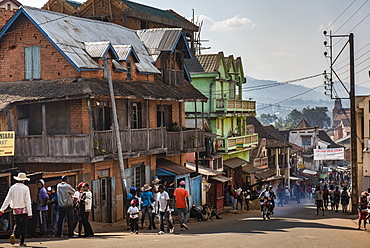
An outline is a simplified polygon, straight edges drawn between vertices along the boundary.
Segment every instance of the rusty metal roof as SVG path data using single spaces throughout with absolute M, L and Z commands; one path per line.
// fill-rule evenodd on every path
M 206 73 L 207 72 L 213 72 L 218 71 L 222 58 L 224 57 L 223 52 L 219 52 L 218 54 L 212 54 L 198 55 L 196 56 L 198 60 L 202 66 Z
M 235 158 L 228 159 L 223 161 L 223 164 L 228 167 L 234 169 L 240 166 L 242 166 L 248 164 L 249 162 L 243 159 L 237 157 Z
M 146 48 L 134 30 L 129 29 L 116 24 L 98 21 L 82 18 L 67 15 L 36 8 L 22 6 L 19 10 L 1 31 L 0 36 L 3 36 L 18 17 L 23 14 L 33 22 L 36 26 L 50 41 L 71 63 L 77 70 L 103 69 L 100 65 L 91 58 L 85 49 L 84 42 L 96 42 L 109 41 L 113 46 L 118 45 L 131 45 L 138 56 L 140 61 L 137 65 L 138 72 L 147 73 L 160 73 L 160 71 L 153 65 L 154 61 L 147 51 Z
M 160 158 L 161 159 L 157 159 L 157 167 L 164 170 L 171 172 L 178 175 L 182 175 L 187 174 L 195 172 L 194 171 L 171 161 L 166 159 Z
M 161 52 L 172 52 L 175 50 L 178 43 L 181 38 L 185 40 L 185 36 L 181 28 L 157 28 L 155 29 L 150 29 L 138 30 L 137 33 L 147 48 L 150 54 L 156 62 L 156 60 Z M 191 57 L 190 49 L 187 46 L 186 49 L 189 57 Z M 185 41 L 186 47 L 188 43 Z

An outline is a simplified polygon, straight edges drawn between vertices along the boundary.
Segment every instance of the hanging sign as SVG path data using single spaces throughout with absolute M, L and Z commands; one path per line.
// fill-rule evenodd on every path
M 334 149 L 314 149 L 314 160 L 344 160 L 344 148 L 336 148 Z
M 15 132 L 13 131 L 8 131 L 4 132 L 0 132 L 0 156 L 14 156 L 14 147 L 15 141 L 14 143 L 15 137 Z

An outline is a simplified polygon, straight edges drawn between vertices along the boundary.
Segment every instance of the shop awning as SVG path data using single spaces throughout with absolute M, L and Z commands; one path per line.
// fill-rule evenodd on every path
M 255 172 L 255 176 L 259 179 L 264 180 L 262 179 L 266 179 L 275 175 L 276 173 L 275 171 L 268 169 L 266 170 L 257 172 L 256 174 Z
M 224 183 L 229 181 L 233 179 L 228 177 L 227 177 L 219 175 L 217 176 L 211 177 L 209 178 L 223 183 Z
M 231 158 L 233 159 L 228 159 L 223 161 L 224 166 L 226 166 L 233 169 L 237 168 L 237 167 L 245 165 L 249 163 L 249 162 L 240 158 Z
M 311 170 L 305 169 L 300 173 L 310 175 L 311 176 L 315 176 L 318 172 L 313 171 Z
M 198 168 L 198 172 L 203 175 L 210 176 L 215 176 L 219 175 L 224 174 L 223 172 L 214 170 L 209 168 L 207 168 L 203 166 L 199 165 Z M 188 162 L 187 161 L 186 166 L 187 168 L 193 170 L 194 173 L 196 170 L 196 165 L 192 163 Z
M 183 175 L 188 174 L 194 172 L 194 171 L 178 164 L 166 159 L 160 158 L 162 159 L 157 159 L 157 168 L 160 169 L 165 170 L 177 175 Z
M 297 177 L 291 177 L 293 176 L 289 177 L 290 180 L 293 180 L 296 181 L 301 179 Z
M 253 166 L 253 165 L 248 164 L 242 167 L 242 171 L 247 173 L 250 174 L 254 174 L 259 171 L 260 171 L 259 169 Z

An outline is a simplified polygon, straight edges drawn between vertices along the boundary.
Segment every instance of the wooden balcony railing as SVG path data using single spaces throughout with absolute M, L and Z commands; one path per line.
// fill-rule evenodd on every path
M 245 112 L 250 112 L 252 113 L 256 111 L 256 105 L 255 101 L 242 100 L 226 99 L 215 99 L 214 101 L 215 111 L 230 112 L 228 111 Z
M 203 131 L 191 130 L 187 130 L 189 131 L 175 132 L 167 132 L 167 145 L 168 151 L 179 151 L 194 148 L 205 148 L 204 133 Z
M 257 145 L 258 143 L 258 134 L 254 133 L 255 134 L 249 134 L 242 136 L 223 138 L 216 138 L 216 139 L 218 143 L 218 151 L 227 153 L 234 150 L 242 150 L 252 146 L 253 145 Z

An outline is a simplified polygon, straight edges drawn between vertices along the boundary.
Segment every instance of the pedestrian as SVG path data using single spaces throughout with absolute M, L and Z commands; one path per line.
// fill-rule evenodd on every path
M 129 214 L 130 218 L 130 232 L 132 235 L 135 231 L 136 234 L 140 233 L 138 231 L 138 222 L 139 214 L 138 216 L 139 210 L 137 206 L 137 202 L 134 198 L 132 201 L 131 199 L 130 205 L 131 205 L 128 209 L 127 213 Z
M 152 205 L 152 214 L 153 224 L 154 222 L 155 216 L 158 216 L 159 218 L 159 194 L 158 187 L 161 180 L 160 179 L 156 177 L 152 182 L 152 188 L 153 198 L 154 200 L 151 205 Z M 153 228 L 156 229 L 158 228 Z
M 179 187 L 175 189 L 174 194 L 173 194 L 175 198 L 175 205 L 178 213 L 180 224 L 180 231 L 182 231 L 184 227 L 187 231 L 188 230 L 187 221 L 187 216 L 190 210 L 189 199 L 189 194 L 187 190 L 185 188 L 185 181 L 181 181 L 179 184 Z
M 49 196 L 45 187 L 45 183 L 43 179 L 39 179 L 36 183 L 37 184 L 38 192 L 37 197 L 36 214 L 37 218 L 36 221 L 36 226 L 38 222 L 39 223 L 40 233 L 40 237 L 46 238 L 46 219 L 48 208 L 48 202 Z
M 316 207 L 317 209 L 316 214 L 319 215 L 319 211 L 321 208 L 323 216 L 325 215 L 324 211 L 323 198 L 323 191 L 319 185 L 316 187 L 315 196 L 315 201 Z
M 64 175 L 63 177 L 62 175 L 62 182 L 57 185 L 58 203 L 60 207 L 59 214 L 58 226 L 58 230 L 56 236 L 57 238 L 62 236 L 64 219 L 67 215 L 68 227 L 68 237 L 76 237 L 78 236 L 74 236 L 73 229 L 73 198 L 72 198 L 75 192 L 75 191 L 71 185 L 67 183 L 68 181 L 68 176 Z
M 164 230 L 164 222 L 166 219 L 167 223 L 167 224 L 170 230 L 170 233 L 174 233 L 174 227 L 172 222 L 172 218 L 170 218 L 171 212 L 170 206 L 169 205 L 170 199 L 168 194 L 164 189 L 163 185 L 159 185 L 158 188 L 159 193 L 160 193 L 159 200 L 159 204 L 160 224 L 160 231 L 157 233 L 160 235 L 165 233 Z
M 84 183 L 82 187 L 83 191 L 81 197 L 79 201 L 80 209 L 80 215 L 82 224 L 84 228 L 84 237 L 94 237 L 94 233 L 92 229 L 91 225 L 88 220 L 89 219 L 89 215 L 91 211 L 92 207 L 92 194 L 90 190 L 89 189 L 89 184 L 85 183 Z
M 49 197 L 49 206 L 52 212 L 52 218 L 50 232 L 49 236 L 55 236 L 56 232 L 56 227 L 58 222 L 59 216 L 59 210 L 60 208 L 58 204 L 58 195 L 56 191 L 57 191 L 57 185 L 55 185 L 51 187 Z
M 279 185 L 277 189 L 277 193 L 278 203 L 277 205 L 283 207 L 283 190 L 282 185 Z
M 78 225 L 78 231 L 77 233 L 79 237 L 82 237 L 82 224 L 80 212 L 80 199 L 82 195 L 83 191 L 82 185 L 83 187 L 84 183 L 85 182 L 80 182 L 77 187 L 75 192 L 73 196 L 73 230 L 75 230 Z
M 368 192 L 364 191 L 365 192 L 362 192 L 359 198 L 358 205 L 358 210 L 359 224 L 358 230 L 362 229 L 361 228 L 361 221 L 363 221 L 364 230 L 366 230 L 366 222 L 368 217 L 368 213 L 367 209 L 369 204 L 368 199 L 367 201 Z
M 10 205 L 13 210 L 13 214 L 14 216 L 15 222 L 12 233 L 10 236 L 10 242 L 13 246 L 15 243 L 16 234 L 19 228 L 20 238 L 20 242 L 19 246 L 27 246 L 24 242 L 28 223 L 28 218 L 32 218 L 32 213 L 30 192 L 29 188 L 23 182 L 31 180 L 27 177 L 25 173 L 21 172 L 17 174 L 19 175 L 13 177 L 18 182 L 11 186 L 0 210 L 0 214 L 4 213 L 5 209 Z
M 288 204 L 289 203 L 290 193 L 289 187 L 287 185 L 284 191 L 284 194 L 285 202 L 283 203 Z
M 251 211 L 250 210 L 250 204 L 251 196 L 251 192 L 248 188 L 244 193 L 245 197 L 246 211 L 247 212 Z
M 154 223 L 152 212 L 152 208 L 153 208 L 152 204 L 154 201 L 152 190 L 152 186 L 151 188 L 148 184 L 144 184 L 142 188 L 141 189 L 142 193 L 141 194 L 142 207 L 142 211 L 141 228 L 144 229 L 145 214 L 146 215 L 147 213 L 149 220 L 149 225 L 148 229 L 151 230 L 152 228 L 157 229 Z
M 325 184 L 323 190 L 322 189 L 323 193 L 323 202 L 325 210 L 328 210 L 329 198 L 329 191 L 327 185 L 328 184 Z
M 339 190 L 339 186 L 336 186 L 336 188 L 334 192 L 333 193 L 333 203 L 335 211 L 338 212 L 339 207 L 340 199 L 341 194 Z
M 342 192 L 341 195 L 342 212 L 345 213 L 347 213 L 347 208 L 349 204 L 349 198 L 350 200 L 349 194 L 347 190 L 347 187 L 344 187 Z
M 308 185 L 306 189 L 308 199 L 311 199 L 312 193 L 312 186 L 310 185 Z
M 243 202 L 242 191 L 243 191 L 239 184 L 237 184 L 237 190 L 236 188 L 237 198 L 237 210 L 238 208 L 239 203 L 238 205 L 239 202 L 240 204 L 240 208 L 242 211 L 243 207 Z
M 334 202 L 334 187 L 332 183 L 329 187 L 330 188 L 329 193 L 329 198 L 331 206 L 331 210 L 334 210 L 335 209 Z

